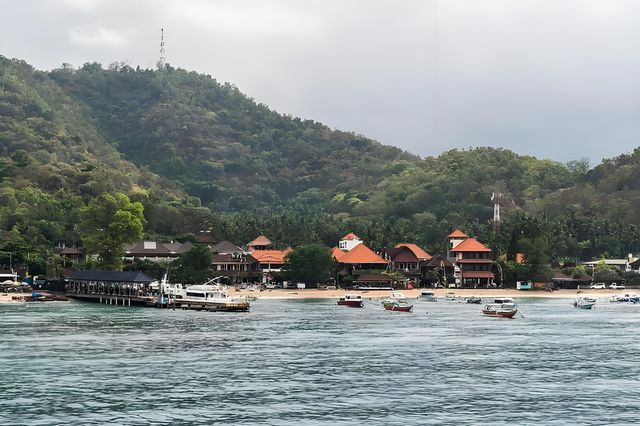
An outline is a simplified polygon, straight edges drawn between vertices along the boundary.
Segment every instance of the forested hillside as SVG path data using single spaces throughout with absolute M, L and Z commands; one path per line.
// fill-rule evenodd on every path
M 106 69 L 94 62 L 77 69 L 66 67 L 49 72 L 37 71 L 24 62 L 0 57 L 0 230 L 3 236 L 0 252 L 46 252 L 57 243 L 78 243 L 78 212 L 99 194 L 119 192 L 144 205 L 145 233 L 148 238 L 180 239 L 200 230 L 209 230 L 218 238 L 228 238 L 241 244 L 264 232 L 280 245 L 320 242 L 331 246 L 346 231 L 355 231 L 376 248 L 412 240 L 433 251 L 442 251 L 443 236 L 456 226 L 490 243 L 498 252 L 510 255 L 542 240 L 550 257 L 573 259 L 638 252 L 640 209 L 640 151 L 607 160 L 593 168 L 579 161 L 567 165 L 493 148 L 454 150 L 423 159 L 352 133 L 330 129 L 319 123 L 283 115 L 253 101 L 228 83 L 222 84 L 208 76 L 166 66 L 163 70 L 138 70 L 125 65 L 113 65 Z M 503 225 L 498 236 L 491 231 L 492 194 L 501 194 Z
M 168 67 L 162 71 L 138 70 L 125 66 L 105 70 L 98 64 L 88 64 L 78 70 L 58 70 L 51 73 L 51 78 L 70 96 L 87 107 L 101 134 L 129 160 L 158 174 L 181 183 L 185 192 L 198 197 L 202 203 L 218 211 L 271 208 L 293 199 L 313 204 L 321 203 L 336 191 L 364 191 L 376 184 L 380 179 L 393 173 L 399 160 L 417 161 L 417 157 L 353 134 L 331 130 L 322 124 L 281 115 L 245 96 L 230 84 L 221 85 L 208 76 Z

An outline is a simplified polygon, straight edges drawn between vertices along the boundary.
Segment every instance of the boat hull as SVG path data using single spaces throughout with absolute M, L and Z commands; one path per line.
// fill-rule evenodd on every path
M 338 305 L 356 308 L 360 308 L 364 307 L 364 304 L 362 300 L 339 300 L 337 303 Z
M 574 304 L 575 307 L 579 309 L 591 309 L 594 307 L 595 303 L 586 303 L 584 304 Z
M 482 312 L 484 316 L 491 317 L 512 318 L 516 315 L 517 311 L 518 310 L 510 311 L 501 311 L 483 310 Z
M 411 312 L 414 306 L 410 305 L 406 306 L 401 306 L 390 304 L 386 304 L 385 306 L 384 304 L 384 309 L 388 311 L 407 312 Z

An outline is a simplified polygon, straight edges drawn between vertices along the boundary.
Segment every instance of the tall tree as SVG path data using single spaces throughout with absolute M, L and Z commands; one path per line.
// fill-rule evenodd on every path
M 78 230 L 88 254 L 97 254 L 101 266 L 107 269 L 122 270 L 122 258 L 124 254 L 124 244 L 132 243 L 142 238 L 145 221 L 143 214 L 143 205 L 138 202 L 132 202 L 125 194 L 119 193 L 111 194 L 105 193 L 91 201 L 87 207 L 81 209 Z
M 172 279 L 186 283 L 203 283 L 209 275 L 211 268 L 212 253 L 206 245 L 196 245 L 180 256 L 177 260 L 172 263 L 172 268 L 174 264 L 177 266 L 172 273 Z
M 285 258 L 285 276 L 289 279 L 299 280 L 312 285 L 316 285 L 320 282 L 324 282 L 331 277 L 331 269 L 333 262 L 330 250 L 325 246 L 317 244 L 307 244 L 299 247 L 287 254 Z

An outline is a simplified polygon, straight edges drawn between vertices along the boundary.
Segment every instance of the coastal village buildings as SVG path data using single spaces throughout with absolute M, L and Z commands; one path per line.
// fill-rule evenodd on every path
M 132 262 L 135 258 L 149 260 L 157 262 L 170 262 L 176 259 L 182 254 L 186 252 L 193 247 L 192 243 L 188 241 L 183 243 L 176 243 L 172 242 L 168 243 L 161 243 L 154 241 L 143 241 L 131 245 L 125 246 L 125 255 L 123 259 L 125 261 Z
M 353 276 L 353 286 L 359 288 L 390 288 L 392 280 L 389 276 L 373 271 L 385 271 L 390 263 L 390 261 L 383 258 L 367 247 L 357 235 L 349 233 L 339 241 L 339 245 L 332 250 L 333 256 L 338 265 L 339 276 Z
M 212 264 L 213 274 L 216 278 L 224 276 L 235 282 L 242 281 L 250 281 L 258 277 L 258 261 L 250 254 L 245 252 L 239 247 L 229 241 L 224 240 L 214 244 L 209 247 L 212 253 Z
M 492 272 L 493 265 L 492 252 L 489 248 L 475 239 L 468 236 L 458 229 L 447 236 L 447 257 L 455 266 L 455 276 L 456 284 L 466 287 L 470 286 L 475 287 L 485 287 L 493 285 L 495 276 Z
M 275 275 L 282 273 L 282 268 L 285 263 L 285 257 L 292 249 L 291 247 L 281 250 L 274 249 L 272 241 L 263 234 L 247 244 L 248 250 L 250 255 L 257 263 L 260 276 L 260 281 L 265 284 L 271 282 L 275 279 Z

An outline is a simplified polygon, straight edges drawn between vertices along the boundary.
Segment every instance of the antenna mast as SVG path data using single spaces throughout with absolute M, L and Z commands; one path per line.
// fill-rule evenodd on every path
M 162 27 L 161 29 L 160 51 L 160 57 L 158 62 L 157 65 L 159 69 L 164 69 L 165 63 L 165 53 L 164 34 L 164 30 Z

